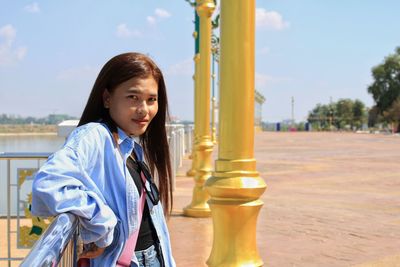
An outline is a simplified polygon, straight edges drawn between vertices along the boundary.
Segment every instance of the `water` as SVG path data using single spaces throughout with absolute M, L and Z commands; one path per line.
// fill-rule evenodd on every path
M 65 141 L 65 137 L 59 137 L 56 135 L 15 135 L 13 136 L 0 136 L 0 152 L 54 152 L 60 148 Z
M 56 135 L 13 135 L 1 136 L 0 134 L 0 152 L 32 152 L 37 153 L 39 152 L 52 153 L 60 149 L 65 141 L 65 137 L 59 137 Z M 13 185 L 9 191 L 11 199 L 11 215 L 16 216 L 18 194 L 20 200 L 24 200 L 31 189 L 31 181 L 26 181 L 20 188 L 19 193 L 18 190 L 18 173 L 27 168 L 37 169 L 43 164 L 44 160 L 12 160 L 11 163 L 10 173 L 11 183 Z M 0 216 L 5 216 L 7 212 L 7 160 L 0 160 Z

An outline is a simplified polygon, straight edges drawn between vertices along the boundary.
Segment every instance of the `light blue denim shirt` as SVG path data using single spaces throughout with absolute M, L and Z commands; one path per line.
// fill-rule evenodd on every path
M 63 148 L 51 155 L 35 176 L 32 192 L 32 214 L 38 216 L 54 216 L 58 214 L 68 212 L 79 216 L 81 235 L 84 243 L 94 242 L 101 247 L 107 247 L 102 255 L 91 260 L 91 266 L 114 266 L 122 251 L 126 241 L 131 234 L 139 229 L 139 223 L 137 217 L 139 194 L 125 163 L 135 146 L 141 147 L 130 137 L 125 134 L 122 130 L 118 129 L 119 138 L 118 142 L 120 151 L 115 147 L 112 135 L 108 128 L 102 123 L 89 123 L 75 129 L 70 135 Z M 176 266 L 172 256 L 169 235 L 161 203 L 154 206 L 148 201 L 151 217 L 161 244 L 164 260 L 166 266 Z M 133 260 L 137 265 L 137 259 L 133 255 Z

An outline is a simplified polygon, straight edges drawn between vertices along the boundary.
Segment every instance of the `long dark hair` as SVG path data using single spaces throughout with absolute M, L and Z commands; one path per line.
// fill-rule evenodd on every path
M 148 56 L 138 53 L 125 53 L 116 56 L 109 60 L 104 66 L 100 72 L 95 82 L 80 120 L 78 126 L 91 122 L 95 122 L 102 121 L 113 124 L 108 109 L 105 108 L 103 102 L 103 94 L 106 89 L 111 92 L 122 83 L 132 78 L 143 79 L 153 77 L 158 85 L 158 112 L 152 120 L 144 134 L 140 135 L 140 141 L 153 176 L 157 170 L 160 195 L 165 212 L 169 214 L 172 209 L 173 200 L 172 195 L 172 175 L 165 123 L 169 120 L 168 105 L 165 82 L 161 71 L 158 67 Z M 111 130 L 115 139 L 117 136 L 116 128 Z

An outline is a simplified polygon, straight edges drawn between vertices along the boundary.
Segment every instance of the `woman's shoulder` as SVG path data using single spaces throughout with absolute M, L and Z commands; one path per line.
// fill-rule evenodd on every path
M 96 122 L 92 122 L 85 124 L 74 129 L 68 137 L 66 141 L 65 145 L 71 148 L 77 148 L 83 146 L 98 146 L 105 143 L 105 142 L 112 141 L 110 132 L 104 124 Z

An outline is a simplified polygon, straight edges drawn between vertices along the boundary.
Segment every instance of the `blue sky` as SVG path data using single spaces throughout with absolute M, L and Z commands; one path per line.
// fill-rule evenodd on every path
M 167 82 L 171 113 L 175 117 L 186 120 L 193 120 L 193 62 L 194 42 L 192 37 L 193 27 L 193 9 L 183 0 L 168 1 L 164 0 L 128 0 L 108 1 L 102 0 L 60 1 L 10 1 L 0 0 L 0 113 L 39 117 L 54 113 L 64 113 L 79 117 L 83 109 L 97 74 L 106 61 L 113 56 L 126 51 L 139 51 L 150 55 L 159 65 L 163 71 Z M 369 106 L 373 105 L 372 97 L 367 93 L 367 86 L 372 82 L 371 68 L 383 61 L 384 57 L 394 52 L 395 47 L 400 46 L 400 36 L 398 28 L 400 24 L 400 1 L 391 0 L 373 1 L 349 0 L 345 1 L 323 0 L 258 0 L 256 14 L 256 87 L 266 98 L 263 108 L 263 120 L 272 122 L 291 118 L 291 96 L 295 99 L 294 112 L 296 121 L 305 120 L 308 112 L 318 103 L 326 103 L 343 98 L 359 99 Z

